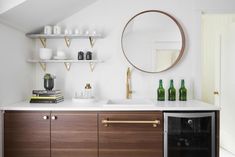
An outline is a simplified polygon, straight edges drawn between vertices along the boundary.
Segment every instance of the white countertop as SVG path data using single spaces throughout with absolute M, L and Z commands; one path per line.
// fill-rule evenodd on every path
M 220 110 L 220 108 L 221 107 L 195 100 L 184 101 L 186 102 L 178 101 L 167 101 L 161 102 L 157 101 L 153 101 L 152 100 L 153 104 L 139 105 L 141 104 L 107 104 L 107 100 L 97 101 L 93 103 L 89 104 L 84 104 L 76 103 L 71 100 L 66 100 L 63 102 L 61 102 L 57 104 L 32 104 L 27 101 L 23 102 L 16 103 L 11 105 L 5 105 L 0 106 L 0 110 L 23 111 L 203 111 Z

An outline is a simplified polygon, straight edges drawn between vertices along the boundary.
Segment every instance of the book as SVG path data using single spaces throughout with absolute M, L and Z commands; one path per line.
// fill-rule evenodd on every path
M 34 90 L 33 89 L 32 94 L 60 94 L 61 92 L 61 90 L 50 90 L 52 91 L 46 90 Z
M 50 100 L 44 101 L 46 100 L 40 101 L 42 100 L 35 100 L 37 101 L 33 100 L 30 100 L 30 103 L 58 103 L 64 101 L 63 99 L 59 100 Z
M 59 97 L 63 95 L 61 93 L 55 94 L 50 94 L 44 93 L 46 94 L 33 94 L 33 96 L 44 97 Z
M 32 99 L 31 98 L 30 103 L 58 103 L 64 101 L 63 97 L 62 99 L 46 99 L 42 100 L 36 99 Z
M 31 96 L 31 99 L 39 99 L 37 100 L 50 99 L 50 100 L 53 99 L 51 100 L 55 99 L 59 99 L 64 97 L 61 95 L 59 96 Z

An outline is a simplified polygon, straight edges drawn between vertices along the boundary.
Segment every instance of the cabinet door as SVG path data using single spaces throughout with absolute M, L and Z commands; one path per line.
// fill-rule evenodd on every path
M 50 157 L 50 122 L 49 118 L 50 114 L 49 112 L 6 112 L 4 115 L 4 157 Z
M 51 156 L 54 157 L 97 157 L 98 153 L 97 132 L 97 114 L 95 113 L 81 112 L 82 113 L 76 112 L 52 112 L 51 117 Z
M 101 113 L 99 116 L 99 157 L 162 157 L 163 153 L 162 148 L 163 141 L 162 112 L 142 112 L 136 113 L 138 112 L 110 112 L 108 113 Z M 160 124 L 154 124 L 155 120 L 160 121 Z

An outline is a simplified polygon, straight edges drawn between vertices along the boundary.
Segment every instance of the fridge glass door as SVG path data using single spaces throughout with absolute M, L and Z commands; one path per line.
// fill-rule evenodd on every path
M 168 113 L 164 115 L 166 116 L 165 123 L 167 123 L 164 131 L 165 131 L 165 157 L 214 157 L 215 153 L 214 152 L 215 148 L 214 141 L 214 113 L 192 113 L 188 114 L 184 113 Z

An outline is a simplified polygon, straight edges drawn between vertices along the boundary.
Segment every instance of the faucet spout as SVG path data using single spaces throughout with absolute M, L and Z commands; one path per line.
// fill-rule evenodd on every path
M 126 80 L 126 99 L 130 99 L 132 95 L 131 84 L 131 71 L 129 67 L 128 67 L 127 71 Z

